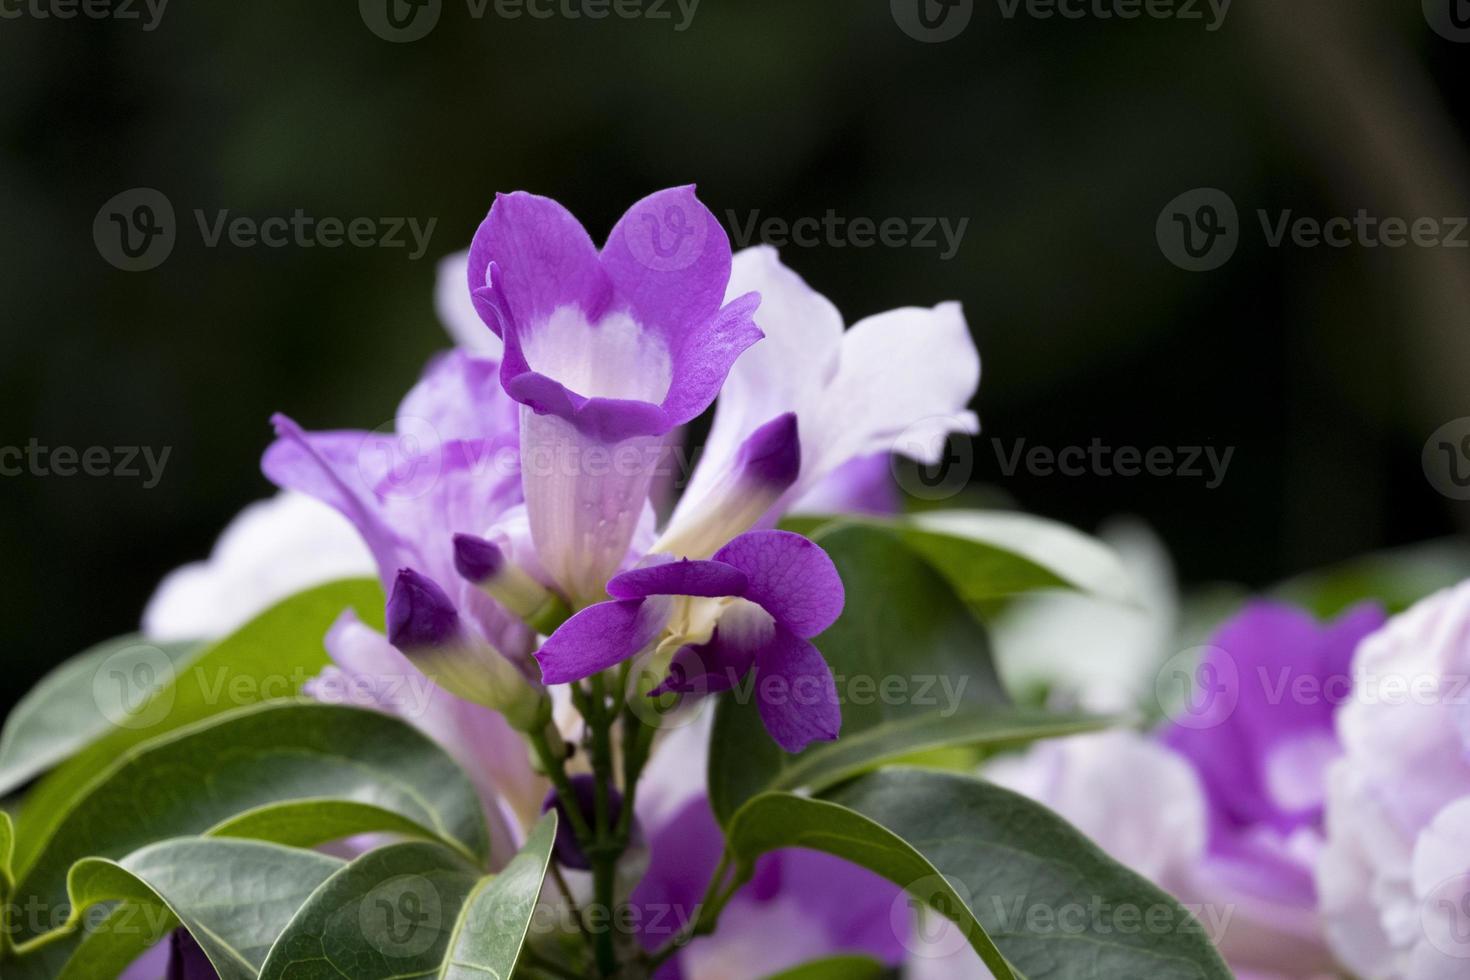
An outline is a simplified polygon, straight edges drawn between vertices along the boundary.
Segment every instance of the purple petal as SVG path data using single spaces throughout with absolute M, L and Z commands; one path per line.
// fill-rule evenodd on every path
M 813 741 L 831 741 L 837 739 L 841 725 L 841 712 L 833 676 L 821 654 L 811 643 L 777 624 L 771 641 L 756 656 L 757 673 L 755 691 L 758 709 L 768 733 L 788 753 L 798 753 Z
M 174 929 L 169 941 L 170 957 L 167 973 L 167 980 L 217 980 L 217 974 L 201 947 L 185 929 Z
M 326 432 L 307 434 L 291 418 L 278 414 L 271 419 L 279 437 L 267 450 L 262 460 L 262 472 L 279 487 L 302 492 L 327 504 L 343 514 L 356 528 L 371 551 L 385 581 L 399 561 L 403 548 L 402 540 L 385 524 L 379 503 L 370 488 L 382 477 L 373 454 L 362 452 L 372 433 L 348 431 Z
M 607 591 L 614 599 L 639 599 L 654 595 L 709 597 L 743 596 L 748 584 L 748 577 L 737 568 L 723 562 L 680 560 L 638 568 L 619 574 L 608 583 Z
M 829 627 L 841 613 L 846 598 L 842 582 L 829 556 L 813 542 L 797 534 L 775 530 L 759 530 L 743 534 L 716 553 L 713 559 L 732 565 L 746 573 L 750 581 L 744 597 L 763 607 L 782 625 L 800 637 L 812 638 Z
M 470 291 L 492 331 L 502 333 L 501 316 L 514 328 L 528 329 L 551 315 L 556 308 L 573 304 L 595 319 L 606 304 L 610 290 L 593 242 L 577 219 L 553 199 L 518 192 L 499 196 L 475 236 L 470 252 L 467 275 Z M 488 275 L 492 261 L 497 266 L 493 291 L 501 317 L 486 316 L 482 293 L 491 284 Z
M 673 349 L 673 380 L 663 406 L 673 425 L 682 425 L 700 415 L 714 402 L 736 360 L 765 336 L 752 320 L 760 301 L 758 294 L 751 293 L 734 300 L 710 318 L 680 334 Z
M 605 602 L 583 609 L 560 627 L 542 646 L 535 656 L 542 668 L 544 684 L 575 682 L 636 656 L 657 638 L 668 621 L 671 604 L 668 600 L 655 599 Z
M 902 509 L 902 498 L 893 474 L 893 455 L 885 452 L 850 460 L 833 471 L 795 501 L 791 512 L 797 514 L 827 515 L 836 514 L 859 514 L 881 516 L 897 515 Z
M 759 427 L 742 445 L 720 477 L 710 483 L 695 502 L 686 507 L 683 501 L 655 547 L 655 551 L 692 558 L 700 558 L 710 555 L 740 534 L 758 526 L 798 476 L 801 463 L 797 416 L 787 413 Z
M 729 631 L 717 627 L 707 644 L 686 646 L 677 652 L 671 662 L 668 676 L 659 686 L 651 690 L 648 696 L 654 697 L 667 693 L 704 695 L 724 692 L 734 687 L 749 671 L 755 660 L 755 651 L 743 643 L 729 639 Z
M 517 406 L 504 392 L 499 379 L 500 361 L 456 350 L 442 354 L 431 360 L 417 385 L 406 395 L 397 412 L 399 432 L 413 432 L 413 423 L 427 423 L 439 441 L 491 438 L 515 432 L 518 418 Z
M 591 870 L 591 863 L 578 841 L 559 793 L 554 789 L 546 794 L 542 807 L 543 814 L 555 808 L 559 817 L 554 850 L 556 859 L 563 867 L 584 871 Z M 590 827 L 595 821 L 596 779 L 592 775 L 582 774 L 571 777 L 572 792 L 579 810 Z M 614 787 L 609 787 L 608 815 L 610 822 L 616 824 L 621 815 L 624 803 L 623 795 Z M 641 848 L 643 836 L 641 828 L 636 818 L 632 822 L 630 838 L 634 845 Z
M 693 185 L 659 191 L 634 204 L 612 230 L 602 254 L 602 266 L 617 291 L 619 304 L 625 304 L 636 320 L 672 339 L 689 326 L 711 320 L 721 306 L 730 276 L 732 259 L 728 236 L 717 218 L 698 200 Z

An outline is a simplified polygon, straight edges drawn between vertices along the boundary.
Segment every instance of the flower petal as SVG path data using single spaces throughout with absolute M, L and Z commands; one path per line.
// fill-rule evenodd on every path
M 571 683 L 592 675 L 637 655 L 658 637 L 668 620 L 671 604 L 668 599 L 655 598 L 646 600 L 616 601 L 600 603 L 582 610 L 557 629 L 536 654 L 546 684 Z
M 663 442 L 656 438 L 631 439 L 611 445 L 580 431 L 572 424 L 554 415 L 541 415 L 522 408 L 522 479 L 530 527 L 541 565 L 574 604 L 597 601 L 606 594 L 606 583 L 623 564 L 644 511 L 653 475 L 663 451 Z
M 978 389 L 981 363 L 960 304 L 946 303 L 932 309 L 905 308 L 860 320 L 843 338 L 840 367 L 823 399 L 823 410 L 815 420 L 801 419 L 806 428 L 804 444 L 816 447 L 797 488 L 801 493 L 848 460 L 873 453 L 899 451 L 931 466 L 942 458 L 944 436 L 953 430 L 973 434 L 979 431 L 978 419 L 965 408 Z
M 797 534 L 776 530 L 759 530 L 742 535 L 716 553 L 713 560 L 731 565 L 746 573 L 750 581 L 743 597 L 764 607 L 782 625 L 798 636 L 808 638 L 818 635 L 833 623 L 841 613 L 846 598 L 843 584 L 829 556 L 815 543 Z
M 686 596 L 714 598 L 743 595 L 748 585 L 747 574 L 726 563 L 707 560 L 679 560 L 650 565 L 621 573 L 608 582 L 607 592 L 615 599 L 639 599 L 654 595 Z
M 716 316 L 729 283 L 732 258 L 728 236 L 717 218 L 698 200 L 693 184 L 659 191 L 634 204 L 613 228 L 601 256 L 602 266 L 615 289 L 619 306 L 625 306 L 636 320 L 672 341 L 689 325 L 705 323 Z M 671 351 L 679 345 L 670 342 Z
M 757 654 L 755 695 L 758 709 L 768 733 L 787 753 L 798 753 L 813 741 L 833 741 L 838 737 L 841 725 L 841 712 L 834 679 L 830 669 L 817 648 L 777 623 L 770 642 Z
M 437 269 L 435 293 L 435 304 L 439 319 L 457 348 L 498 361 L 503 355 L 503 343 L 487 325 L 476 310 L 471 294 L 466 288 L 470 253 L 466 250 L 446 257 L 440 261 Z
M 518 192 L 496 196 L 496 201 L 474 237 L 467 265 L 468 285 L 483 319 L 499 335 L 503 329 L 502 318 L 515 328 L 529 330 L 549 317 L 559 306 L 576 305 L 594 320 L 602 312 L 610 291 L 593 242 L 578 220 L 560 204 L 546 197 Z M 487 315 L 484 292 L 490 285 L 490 264 L 498 266 L 493 292 L 499 316 Z
M 307 588 L 341 579 L 374 574 L 374 560 L 349 522 L 326 505 L 301 493 L 283 491 L 275 497 L 248 505 L 222 532 L 208 559 L 178 568 L 165 577 L 148 602 L 143 617 L 143 631 L 152 641 L 209 640 L 223 637 L 278 602 Z
M 776 249 L 763 246 L 742 251 L 734 257 L 727 298 L 731 300 L 754 291 L 761 295 L 761 304 L 753 319 L 766 338 L 749 349 L 736 361 L 720 394 L 710 435 L 676 514 L 696 506 L 731 465 L 741 446 L 758 428 L 779 415 L 794 411 L 802 422 L 815 412 L 821 394 L 837 372 L 843 334 L 843 318 L 831 303 L 780 262 Z

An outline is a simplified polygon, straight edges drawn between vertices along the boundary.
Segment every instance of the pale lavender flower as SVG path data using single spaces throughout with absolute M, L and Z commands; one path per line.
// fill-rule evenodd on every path
M 1327 810 L 1328 839 L 1316 876 L 1329 940 L 1345 967 L 1366 980 L 1448 980 L 1470 975 L 1470 701 L 1465 694 L 1470 676 L 1470 582 L 1426 598 L 1361 643 L 1354 664 L 1355 686 L 1352 700 L 1338 713 L 1337 726 L 1346 754 L 1330 768 Z

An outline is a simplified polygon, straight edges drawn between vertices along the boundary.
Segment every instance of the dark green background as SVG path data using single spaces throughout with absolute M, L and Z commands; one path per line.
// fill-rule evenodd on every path
M 601 237 L 627 204 L 655 188 L 694 180 L 716 213 L 970 218 L 958 258 L 915 249 L 789 249 L 785 258 L 853 318 L 899 305 L 963 299 L 985 360 L 975 478 L 1037 512 L 1090 528 L 1112 513 L 1136 512 L 1163 532 L 1188 582 L 1234 578 L 1254 585 L 1363 551 L 1454 531 L 1459 514 L 1422 476 L 1419 450 L 1439 424 L 1470 413 L 1470 254 L 1460 251 L 1265 248 L 1253 217 L 1257 207 L 1327 217 L 1359 209 L 1406 217 L 1465 214 L 1466 47 L 1431 34 L 1416 3 L 1239 0 L 1218 33 L 1197 22 L 1002 19 L 994 0 L 981 0 L 966 34 L 949 44 L 918 44 L 897 28 L 886 0 L 704 0 L 686 33 L 666 21 L 471 20 L 462 0 L 447 0 L 439 28 L 423 42 L 393 46 L 370 33 L 351 0 L 173 1 L 156 32 L 123 22 L 0 20 L 0 444 L 172 446 L 163 484 L 89 477 L 0 479 L 0 551 L 7 702 L 62 656 L 132 627 L 155 583 L 171 567 L 203 556 L 231 514 L 269 491 L 257 468 L 271 411 L 287 410 L 311 427 L 380 424 L 443 338 L 431 310 L 434 258 L 464 245 L 497 190 L 530 189 L 562 199 Z M 430 259 L 411 264 L 401 251 L 203 248 L 187 214 L 195 208 L 243 213 L 438 218 Z M 1196 480 L 1002 476 L 990 438 L 1041 445 L 1236 446 L 1226 483 L 1212 492 Z M 105 265 L 91 241 L 92 217 L 110 196 L 141 184 L 167 193 L 185 222 L 177 250 L 159 270 L 129 275 Z M 1239 253 L 1219 272 L 1192 275 L 1172 267 L 1156 247 L 1153 224 L 1166 201 L 1198 185 L 1228 190 L 1247 223 Z

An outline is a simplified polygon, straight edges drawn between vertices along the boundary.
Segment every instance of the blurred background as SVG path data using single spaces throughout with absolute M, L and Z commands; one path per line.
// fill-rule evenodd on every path
M 1418 3 L 1243 0 L 1224 13 L 1201 0 L 1179 0 L 1178 17 L 1100 18 L 1037 17 L 1024 1 L 973 0 L 917 18 L 919 0 L 621 0 L 639 17 L 569 18 L 567 0 L 538 0 L 547 20 L 446 0 L 420 10 L 395 0 L 396 28 L 383 0 L 206 4 L 175 0 L 159 13 L 137 0 L 105 19 L 43 17 L 53 0 L 0 2 L 0 447 L 101 447 L 169 452 L 155 486 L 140 453 L 137 476 L 21 473 L 0 478 L 4 709 L 56 661 L 133 628 L 158 579 L 176 565 L 201 558 L 239 508 L 272 492 L 257 468 L 272 412 L 285 409 L 309 428 L 372 427 L 386 420 L 431 353 L 447 345 L 431 302 L 437 259 L 464 246 L 498 190 L 528 189 L 559 198 L 600 238 L 628 205 L 654 189 L 691 181 L 736 237 L 769 219 L 899 220 L 909 242 L 858 247 L 850 232 L 782 255 L 853 320 L 897 306 L 963 300 L 985 363 L 978 407 L 985 431 L 971 446 L 973 492 L 1092 530 L 1114 514 L 1137 514 L 1164 539 L 1185 585 L 1228 580 L 1256 587 L 1365 552 L 1454 534 L 1466 521 L 1451 472 L 1427 473 L 1421 459 L 1432 432 L 1470 414 L 1470 249 L 1446 245 L 1273 247 L 1259 217 L 1446 219 L 1470 214 L 1466 142 L 1470 129 L 1464 0 Z M 293 216 L 435 221 L 427 248 L 211 246 L 194 218 Z M 1222 480 L 1201 476 L 1062 475 L 1006 465 L 1018 448 L 1088 446 L 1233 450 Z M 133 273 L 110 265 L 93 232 L 104 203 L 139 186 L 160 191 L 177 213 L 177 243 L 162 265 Z M 1207 256 L 1208 272 L 1181 269 L 1166 206 L 1197 188 L 1218 188 L 1238 210 L 1235 251 Z M 1442 465 L 1470 466 L 1453 454 L 1470 425 L 1451 429 Z

